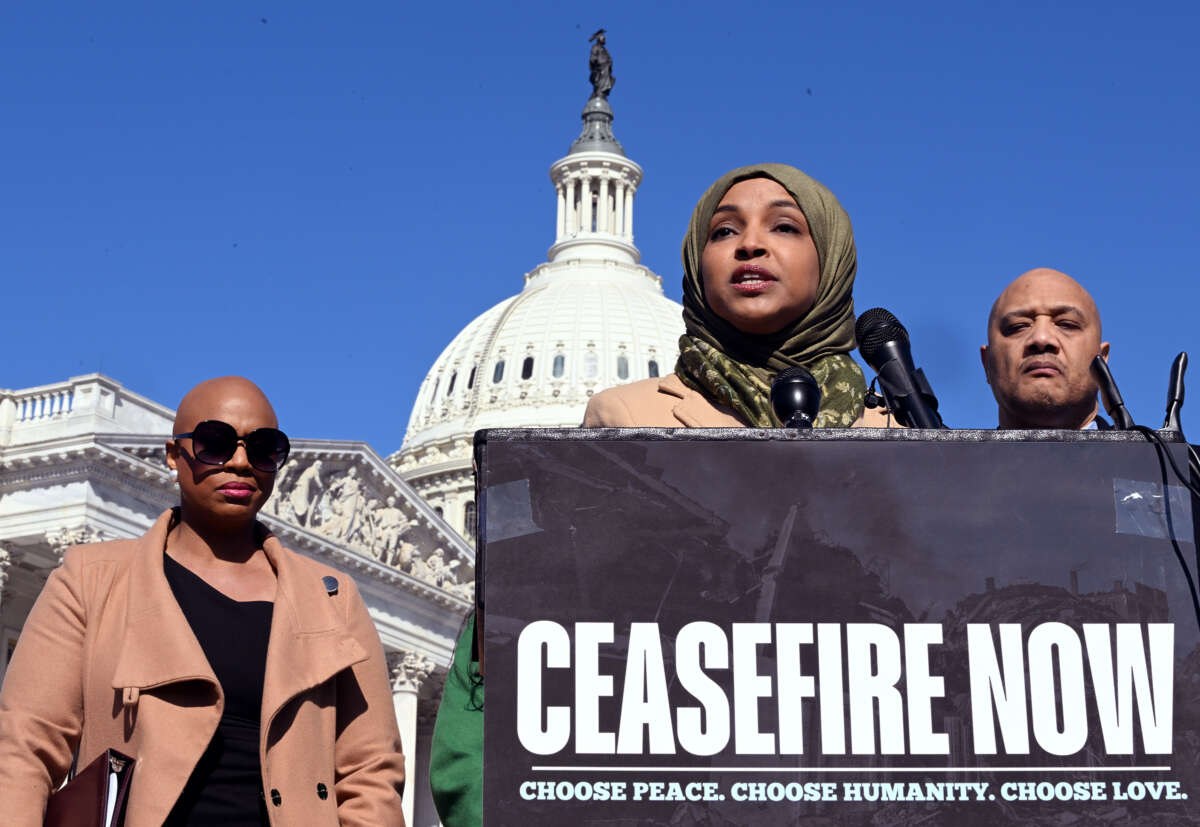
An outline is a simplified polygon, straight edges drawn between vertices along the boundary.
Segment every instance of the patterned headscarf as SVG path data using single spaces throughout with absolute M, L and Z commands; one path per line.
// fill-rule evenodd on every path
M 792 166 L 780 164 L 762 164 L 735 169 L 720 178 L 705 193 L 694 210 L 682 250 L 685 334 L 680 338 L 680 357 L 674 370 L 682 381 L 711 399 L 732 409 L 751 424 L 761 427 L 777 427 L 781 424 L 768 403 L 771 381 L 780 371 L 798 364 L 810 370 L 821 387 L 822 401 L 815 423 L 816 427 L 848 427 L 863 413 L 866 384 L 861 370 L 848 353 L 855 347 L 852 289 L 856 270 L 856 251 L 849 217 L 830 190 Z M 700 261 L 714 212 L 729 189 L 739 181 L 763 177 L 779 183 L 790 193 L 806 218 L 818 255 L 820 274 L 814 304 L 806 313 L 773 335 L 745 334 L 714 313 L 705 300 Z

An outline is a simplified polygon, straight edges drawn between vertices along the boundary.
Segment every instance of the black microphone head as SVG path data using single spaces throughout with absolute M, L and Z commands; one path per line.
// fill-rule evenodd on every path
M 820 387 L 811 373 L 802 366 L 794 366 L 783 371 L 777 375 L 771 386 L 770 399 L 773 409 L 780 421 L 785 427 L 810 427 L 817 415 L 821 399 Z
M 1188 363 L 1188 352 L 1180 352 L 1173 362 L 1169 375 L 1168 406 L 1175 402 L 1182 406 L 1184 399 L 1185 391 L 1184 378 Z
M 1185 391 L 1184 378 L 1188 361 L 1188 356 L 1186 352 L 1180 352 L 1175 359 L 1170 370 L 1167 398 L 1166 416 L 1163 426 L 1163 430 L 1171 430 L 1181 432 L 1180 414 L 1184 401 Z
M 864 360 L 874 367 L 876 358 L 882 345 L 890 341 L 909 342 L 908 332 L 893 314 L 882 308 L 872 308 L 862 313 L 856 321 L 855 332 L 860 352 Z

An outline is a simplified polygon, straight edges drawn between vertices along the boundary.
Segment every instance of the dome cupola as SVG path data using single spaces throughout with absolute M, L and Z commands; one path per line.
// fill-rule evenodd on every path
M 626 156 L 612 129 L 613 111 L 606 98 L 614 81 L 602 31 L 596 34 L 590 57 L 593 92 L 583 110 L 583 130 L 566 155 L 549 168 L 556 199 L 555 235 L 546 260 L 525 275 L 523 289 L 473 320 L 446 346 L 419 388 L 401 450 L 388 460 L 455 527 L 470 538 L 474 511 L 471 460 L 473 434 L 477 429 L 507 427 L 571 427 L 579 425 L 591 394 L 618 384 L 672 372 L 683 327 L 681 307 L 663 295 L 660 277 L 640 263 L 640 254 L 633 242 L 633 206 L 643 169 Z

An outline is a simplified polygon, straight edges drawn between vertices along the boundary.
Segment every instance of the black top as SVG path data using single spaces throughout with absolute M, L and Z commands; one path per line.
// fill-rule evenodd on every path
M 172 590 L 224 692 L 225 706 L 218 728 L 164 825 L 212 825 L 222 827 L 259 827 L 262 823 L 262 787 L 259 747 L 261 707 L 273 605 L 270 601 L 237 602 L 220 592 L 164 552 L 164 572 Z

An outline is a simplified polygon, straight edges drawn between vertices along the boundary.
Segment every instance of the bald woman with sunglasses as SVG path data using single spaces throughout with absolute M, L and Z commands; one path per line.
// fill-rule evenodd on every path
M 0 777 L 4 791 L 3 824 L 41 826 L 48 797 L 65 779 L 74 757 L 81 769 L 111 748 L 135 759 L 124 825 L 219 825 L 225 827 L 352 825 L 402 825 L 403 761 L 382 646 L 352 579 L 286 549 L 256 519 L 291 448 L 264 393 L 246 378 L 224 377 L 199 384 L 179 404 L 173 435 L 166 444 L 168 466 L 178 475 L 180 505 L 162 514 L 144 537 L 73 548 L 48 580 L 26 622 L 0 692 Z

